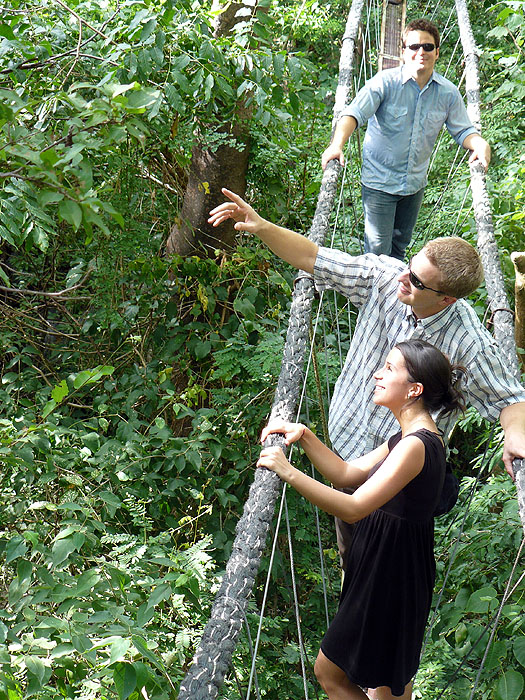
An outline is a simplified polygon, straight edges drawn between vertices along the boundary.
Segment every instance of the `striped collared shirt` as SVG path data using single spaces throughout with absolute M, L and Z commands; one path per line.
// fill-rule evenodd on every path
M 405 267 L 403 263 L 387 256 L 369 254 L 353 256 L 331 248 L 320 248 L 315 264 L 314 277 L 318 291 L 336 290 L 348 298 L 359 312 L 353 336 L 343 369 L 336 383 L 330 407 L 329 430 L 333 448 L 346 460 L 374 449 L 398 430 L 398 425 L 392 413 L 385 407 L 375 405 L 372 401 L 374 386 L 373 373 L 384 364 L 386 356 L 395 343 L 412 338 L 421 338 L 438 347 L 455 363 L 465 366 L 469 372 L 462 386 L 467 402 L 476 408 L 481 415 L 494 422 L 505 406 L 525 401 L 525 389 L 511 377 L 502 362 L 496 341 L 482 325 L 475 312 L 465 300 L 459 300 L 438 313 L 427 318 L 417 319 L 412 312 L 412 307 L 403 303 L 397 298 L 398 276 Z M 448 436 L 458 416 L 453 414 L 439 421 L 438 426 L 443 435 Z

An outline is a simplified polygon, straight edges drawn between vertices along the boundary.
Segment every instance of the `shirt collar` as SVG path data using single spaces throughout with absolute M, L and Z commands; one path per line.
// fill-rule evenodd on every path
M 402 74 L 401 79 L 403 84 L 407 83 L 411 79 L 415 81 L 412 77 L 406 65 L 404 63 L 402 66 Z M 425 86 L 426 87 L 433 81 L 438 82 L 436 83 L 444 84 L 445 80 L 443 77 L 434 70 L 429 80 Z
M 409 305 L 405 305 L 405 316 L 410 324 L 415 327 L 422 327 L 431 332 L 437 331 L 449 323 L 452 310 L 455 304 L 451 304 L 439 312 L 425 318 L 418 318 L 414 315 L 412 307 Z

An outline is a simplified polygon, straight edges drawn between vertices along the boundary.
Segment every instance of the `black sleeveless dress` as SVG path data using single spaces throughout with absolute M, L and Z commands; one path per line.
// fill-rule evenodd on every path
M 439 437 L 426 428 L 413 432 L 425 445 L 425 461 L 421 472 L 385 505 L 356 523 L 338 610 L 321 644 L 321 648 L 326 657 L 342 669 L 351 681 L 364 688 L 390 687 L 393 695 L 400 696 L 417 671 L 426 623 L 430 609 L 435 576 L 433 513 L 442 489 L 446 463 L 445 450 Z M 389 452 L 401 440 L 401 432 L 389 439 Z M 383 460 L 372 468 L 369 477 L 381 467 Z

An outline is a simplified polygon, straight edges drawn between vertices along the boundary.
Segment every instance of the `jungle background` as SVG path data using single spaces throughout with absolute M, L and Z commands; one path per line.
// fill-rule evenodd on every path
M 222 184 L 243 193 L 264 217 L 304 233 L 311 223 L 321 179 L 320 156 L 329 141 L 340 46 L 349 6 L 348 1 L 280 0 L 224 4 L 199 0 L 67 0 L 9 0 L 2 3 L 0 22 L 0 458 L 0 699 L 174 699 L 206 621 L 250 483 L 278 373 L 294 274 L 251 238 L 206 226 L 207 211 L 222 201 Z M 500 467 L 501 434 L 469 410 L 452 436 L 452 459 L 463 486 L 458 507 L 436 522 L 439 589 L 455 535 L 465 515 L 464 529 L 416 682 L 416 698 L 469 698 L 489 637 L 482 633 L 501 601 L 522 536 L 513 484 Z M 473 0 L 469 8 L 480 55 L 484 135 L 494 147 L 488 182 L 502 264 L 512 305 L 513 271 L 508 253 L 524 248 L 525 142 L 524 4 L 516 0 Z M 273 699 L 304 697 L 283 533 L 264 617 L 257 669 L 260 696 Z M 525 583 L 515 577 L 479 680 L 476 698 L 516 700 L 523 696 L 525 673 Z M 311 663 L 326 625 L 313 509 L 292 494 L 289 498 L 305 649 Z M 424 237 L 448 232 L 450 217 L 464 208 L 460 234 L 475 243 L 474 218 L 457 193 L 469 175 L 466 164 L 426 229 Z M 244 698 L 251 661 L 248 638 L 243 635 L 220 697 Z M 320 517 L 330 606 L 335 611 L 340 580 L 331 518 Z M 425 203 L 430 206 L 452 156 L 446 150 L 437 157 Z M 263 578 L 257 584 L 247 621 L 256 631 Z M 470 300 L 487 323 L 484 288 Z M 437 8 L 435 23 L 445 23 L 454 5 Z M 409 18 L 426 14 L 425 4 L 409 3 Z M 438 69 L 458 36 L 452 26 Z M 329 353 L 326 365 L 334 381 L 339 362 Z M 324 697 L 310 673 L 309 697 Z M 345 243 L 357 251 L 360 242 L 353 233 Z M 311 423 L 322 432 L 321 420 L 314 410 Z

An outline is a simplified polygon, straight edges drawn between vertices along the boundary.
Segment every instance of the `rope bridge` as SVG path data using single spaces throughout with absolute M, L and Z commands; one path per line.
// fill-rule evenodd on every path
M 180 687 L 179 700 L 208 700 L 217 696 L 231 663 L 231 659 L 246 615 L 247 606 L 259 567 L 282 484 L 278 476 L 272 471 L 257 469 L 242 516 L 238 523 L 231 555 L 200 644 L 189 670 Z M 488 198 L 484 171 L 482 165 L 470 165 L 471 189 L 478 236 L 478 245 L 484 268 L 490 308 L 494 316 L 494 331 L 509 372 L 519 380 L 520 373 L 513 340 L 513 321 L 506 297 Z M 310 345 L 309 328 L 314 296 L 314 283 L 307 273 L 299 273 L 295 283 L 282 364 L 270 417 L 295 421 L 303 377 L 303 369 Z M 343 36 L 333 120 L 334 126 L 350 96 L 364 0 L 353 0 Z M 465 61 L 466 92 L 469 115 L 475 126 L 480 130 L 478 59 L 465 0 L 456 0 L 456 10 Z M 341 166 L 333 159 L 325 170 L 315 213 L 308 237 L 321 246 L 328 234 L 332 212 L 336 203 Z M 392 37 L 387 25 L 400 29 L 405 17 L 405 3 L 395 4 L 384 0 L 382 35 Z M 519 459 L 514 461 L 520 517 L 525 531 L 525 468 Z M 391 67 L 400 38 L 381 43 L 386 48 L 379 60 L 382 67 Z M 272 435 L 266 444 L 285 446 L 281 436 Z

